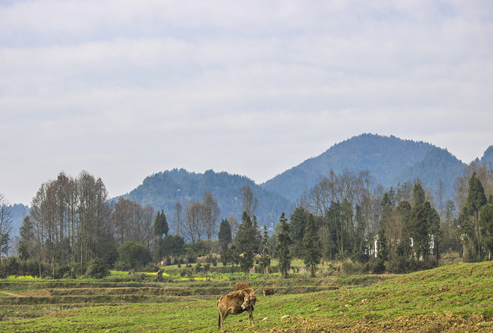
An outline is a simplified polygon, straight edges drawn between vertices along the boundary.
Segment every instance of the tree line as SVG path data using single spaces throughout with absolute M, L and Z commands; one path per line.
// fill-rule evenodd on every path
M 292 257 L 303 258 L 310 274 L 315 275 L 317 266 L 321 260 L 341 260 L 349 258 L 369 272 L 388 272 L 402 273 L 436 266 L 442 253 L 450 250 L 459 252 L 465 261 L 491 260 L 493 245 L 493 174 L 491 169 L 472 163 L 456 184 L 458 215 L 454 202 L 450 200 L 444 205 L 434 205 L 435 200 L 419 181 L 401 184 L 386 191 L 382 186 L 375 185 L 368 171 L 357 173 L 346 171 L 338 175 L 333 172 L 323 178 L 300 199 L 297 206 L 289 216 L 282 214 L 274 230 L 260 229 L 255 212 L 258 201 L 248 186 L 242 187 L 240 195 L 243 213 L 240 224 L 232 213 L 218 224 L 221 214 L 218 204 L 210 191 L 204 193 L 202 200 L 183 203 L 177 202 L 173 212 L 158 211 L 122 197 L 115 201 L 109 201 L 106 189 L 102 180 L 83 171 L 76 179 L 60 173 L 56 180 L 43 183 L 32 200 L 30 214 L 25 219 L 20 231 L 20 240 L 17 247 L 18 258 L 11 258 L 11 266 L 18 270 L 30 271 L 34 275 L 55 277 L 82 274 L 95 262 L 105 266 L 123 269 L 141 268 L 150 265 L 192 262 L 199 256 L 208 256 L 210 262 L 216 264 L 216 252 L 224 265 L 230 265 L 232 270 L 241 270 L 246 274 L 256 267 L 262 272 L 269 274 L 272 257 L 279 259 L 278 270 L 287 277 Z M 9 219 L 3 197 L 0 197 L 0 254 L 7 255 L 9 243 Z M 168 233 L 172 228 L 176 234 Z

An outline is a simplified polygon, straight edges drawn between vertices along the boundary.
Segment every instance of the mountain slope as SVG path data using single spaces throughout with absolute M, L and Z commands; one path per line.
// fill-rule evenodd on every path
M 338 174 L 346 170 L 356 172 L 368 170 L 374 178 L 376 184 L 381 184 L 386 187 L 397 186 L 399 182 L 413 181 L 419 177 L 427 188 L 437 187 L 435 183 L 441 178 L 447 185 L 447 198 L 453 197 L 453 188 L 456 178 L 462 171 L 463 163 L 458 160 L 445 150 L 436 147 L 428 143 L 400 139 L 393 136 L 388 137 L 370 134 L 363 134 L 335 145 L 317 157 L 309 159 L 264 183 L 262 187 L 270 191 L 281 193 L 293 202 L 299 198 L 323 177 L 329 175 L 331 170 Z
M 289 213 L 292 208 L 290 202 L 279 194 L 273 193 L 260 187 L 247 177 L 229 174 L 225 172 L 216 173 L 210 170 L 202 174 L 189 172 L 183 169 L 160 172 L 145 178 L 142 184 L 123 197 L 145 204 L 149 204 L 157 210 L 164 209 L 170 223 L 174 218 L 176 202 L 180 202 L 183 210 L 191 201 L 202 201 L 202 197 L 206 190 L 210 190 L 221 210 L 220 218 L 227 218 L 232 212 L 240 222 L 243 202 L 240 197 L 240 191 L 243 186 L 250 186 L 254 196 L 258 201 L 256 212 L 259 225 L 274 226 L 283 211 Z
M 489 168 L 493 168 L 493 144 L 491 147 L 490 145 L 484 153 L 483 156 L 480 161 L 481 164 L 485 165 Z
M 463 175 L 465 166 L 462 162 L 445 150 L 438 148 L 432 148 L 424 157 L 423 159 L 404 171 L 390 182 L 389 185 L 413 181 L 418 178 L 421 180 L 425 187 L 431 191 L 438 200 L 440 182 L 443 182 L 443 193 L 444 205 L 446 200 L 453 199 L 455 191 L 454 188 L 457 178 Z

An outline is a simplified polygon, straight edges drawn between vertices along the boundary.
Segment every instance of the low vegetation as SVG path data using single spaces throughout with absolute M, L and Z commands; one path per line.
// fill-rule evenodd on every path
M 493 262 L 467 264 L 461 263 L 403 275 L 347 275 L 342 272 L 312 278 L 305 274 L 293 274 L 287 279 L 256 277 L 248 279 L 257 293 L 257 305 L 254 312 L 255 325 L 248 327 L 247 315 L 229 316 L 223 327 L 228 331 L 275 332 L 312 332 L 325 331 L 348 332 L 466 332 L 487 332 L 493 329 Z M 25 277 L 0 280 L 0 332 L 130 332 L 217 332 L 216 300 L 219 296 L 232 290 L 235 281 L 245 280 L 226 274 L 216 279 L 192 280 L 171 279 L 167 282 L 155 282 L 156 277 L 150 274 L 141 277 L 140 281 L 122 272 L 112 272 L 110 276 L 97 280 L 88 278 L 71 280 L 31 279 Z M 261 289 L 268 286 L 277 290 L 274 296 L 262 297 Z

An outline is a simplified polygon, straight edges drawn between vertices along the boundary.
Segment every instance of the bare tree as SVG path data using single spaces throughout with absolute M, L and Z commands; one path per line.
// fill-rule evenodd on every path
M 177 201 L 175 206 L 175 210 L 176 228 L 176 235 L 179 236 L 180 236 L 181 228 L 181 219 L 182 207 L 179 201 Z
M 204 231 L 203 215 L 203 205 L 199 202 L 195 201 L 190 204 L 187 204 L 185 209 L 186 213 L 186 220 L 184 226 L 184 231 L 186 235 L 191 241 L 193 243 L 198 240 L 200 240 L 202 235 Z
M 127 241 L 134 241 L 147 246 L 149 249 L 153 236 L 153 225 L 154 211 L 152 207 L 148 205 L 143 208 L 139 203 L 120 197 L 113 210 L 111 217 L 111 221 L 114 226 L 118 244 L 120 245 Z
M 238 231 L 239 225 L 238 221 L 232 212 L 231 212 L 227 220 L 228 220 L 229 223 L 231 228 L 232 238 L 233 239 L 235 239 L 236 236 Z
M 0 193 L 0 254 L 4 253 L 7 257 L 8 254 L 10 239 L 11 226 L 12 224 L 11 216 L 7 201 L 5 200 L 3 195 Z
M 204 221 L 207 238 L 209 241 L 216 233 L 216 222 L 220 215 L 220 209 L 218 204 L 211 192 L 208 189 L 203 196 L 203 221 Z
M 258 201 L 253 195 L 253 193 L 249 185 L 246 185 L 241 188 L 240 192 L 240 196 L 243 202 L 243 211 L 247 213 L 251 217 L 255 215 L 255 211 L 258 203 Z

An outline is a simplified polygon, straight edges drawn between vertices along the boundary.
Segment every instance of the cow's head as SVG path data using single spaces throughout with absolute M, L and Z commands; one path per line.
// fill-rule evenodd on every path
M 254 294 L 250 294 L 244 291 L 243 293 L 244 295 L 244 300 L 242 305 L 241 306 L 242 309 L 244 310 L 248 308 L 252 308 L 253 310 L 256 301 L 256 297 Z

